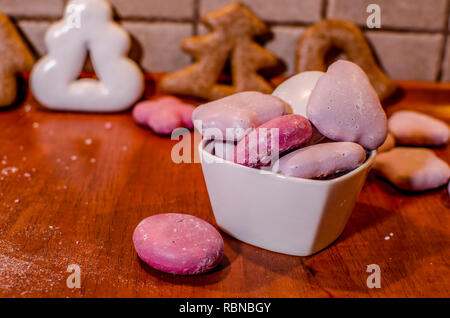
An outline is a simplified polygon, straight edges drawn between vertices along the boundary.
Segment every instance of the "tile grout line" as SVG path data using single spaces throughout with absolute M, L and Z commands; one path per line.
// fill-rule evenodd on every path
M 196 21 L 192 18 L 179 18 L 157 17 L 136 17 L 130 16 L 124 17 L 118 16 L 116 22 L 122 23 L 123 22 L 147 22 L 151 23 L 160 22 L 185 23 L 192 23 Z M 32 16 L 34 17 L 17 15 L 15 16 L 9 16 L 12 21 L 20 21 L 43 22 L 53 22 L 57 21 L 61 19 L 61 17 L 41 16 Z
M 444 29 L 443 34 L 442 32 L 443 36 L 442 46 L 439 58 L 439 70 L 437 75 L 435 79 L 436 82 L 442 82 L 444 69 L 444 65 L 445 61 L 444 61 L 446 53 L 446 48 L 448 40 L 449 31 L 448 30 L 449 26 L 450 14 L 450 5 L 449 0 L 447 0 L 446 5 L 446 16 Z
M 328 0 L 322 0 L 321 14 L 321 18 L 324 19 L 326 19 L 327 15 L 328 5 Z
M 424 34 L 442 34 L 443 30 L 437 30 L 415 29 L 400 28 L 392 27 L 384 27 L 381 29 L 371 29 L 363 25 L 359 25 L 355 24 L 363 31 L 384 32 L 408 33 L 417 34 L 417 33 Z M 264 21 L 270 26 L 275 26 L 298 27 L 308 27 L 314 24 L 314 22 L 309 22 L 287 21 L 282 22 L 274 21 Z
M 199 14 L 200 0 L 193 0 L 193 34 L 194 36 L 198 35 L 199 16 Z

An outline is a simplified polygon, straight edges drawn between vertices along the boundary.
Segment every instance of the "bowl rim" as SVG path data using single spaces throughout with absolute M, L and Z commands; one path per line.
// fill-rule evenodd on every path
M 265 171 L 263 174 L 269 177 L 273 177 L 296 183 L 316 185 L 330 185 L 341 182 L 345 180 L 370 168 L 376 156 L 377 150 L 371 150 L 369 155 L 363 164 L 349 172 L 339 177 L 327 180 L 323 180 L 309 179 L 297 177 L 287 176 L 276 172 L 270 171 Z M 205 150 L 205 143 L 212 140 L 202 140 L 198 146 L 198 150 L 201 155 L 200 157 L 202 166 L 215 163 L 216 164 L 224 164 L 232 166 L 236 169 L 246 170 L 250 173 L 260 173 L 261 170 L 253 168 L 238 164 L 228 160 L 213 155 Z M 210 158 L 219 158 L 224 161 L 220 163 L 214 162 L 206 163 L 203 159 L 204 154 L 205 155 Z

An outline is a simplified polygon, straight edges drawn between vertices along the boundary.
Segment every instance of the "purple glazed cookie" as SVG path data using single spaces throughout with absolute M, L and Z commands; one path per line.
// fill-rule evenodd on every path
M 376 149 L 385 141 L 387 132 L 387 121 L 385 113 L 381 106 L 377 94 L 363 70 L 357 65 L 349 61 L 339 60 L 331 65 L 325 74 L 320 77 L 308 101 L 307 108 L 307 117 L 321 134 L 334 141 L 348 141 L 357 143 L 370 150 Z
M 140 258 L 146 263 L 155 269 L 169 273 L 185 275 L 189 275 L 200 274 L 210 270 L 215 267 L 220 263 L 224 253 L 224 242 L 219 232 L 210 224 L 203 220 L 191 215 L 174 213 L 168 213 L 155 215 L 142 220 L 136 228 L 133 235 L 133 240 L 135 248 Z
M 358 144 L 350 142 L 331 142 L 327 143 L 318 144 L 299 149 L 288 154 L 282 157 L 277 164 L 274 165 L 274 171 L 287 176 L 311 179 L 316 178 L 321 178 L 351 170 L 361 165 L 366 160 L 366 154 L 364 149 Z

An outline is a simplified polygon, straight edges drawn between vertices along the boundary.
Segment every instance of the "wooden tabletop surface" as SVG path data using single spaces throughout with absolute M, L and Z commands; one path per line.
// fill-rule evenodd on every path
M 170 275 L 151 269 L 138 259 L 131 238 L 135 227 L 144 218 L 157 213 L 177 212 L 193 214 L 215 224 L 202 173 L 200 164 L 174 164 L 171 159 L 171 149 L 176 142 L 137 126 L 129 113 L 102 115 L 51 112 L 43 109 L 28 95 L 18 107 L 0 112 L 0 171 L 0 297 L 450 297 L 450 199 L 444 188 L 417 194 L 401 192 L 374 176 L 369 176 L 343 234 L 330 247 L 315 255 L 307 257 L 293 257 L 263 250 L 246 244 L 224 234 L 225 258 L 218 268 L 208 274 L 187 277 Z M 388 113 L 400 108 L 415 108 L 443 118 L 450 123 L 450 84 L 400 83 L 404 95 L 387 107 Z M 381 270 L 381 289 L 369 289 L 366 284 L 368 264 L 378 264 Z M 72 263 L 81 268 L 81 288 L 68 289 L 66 282 L 69 275 L 67 268 Z M 449 147 L 434 149 L 438 155 L 449 160 L 450 152 Z M 152 80 L 149 81 L 147 96 L 152 94 Z

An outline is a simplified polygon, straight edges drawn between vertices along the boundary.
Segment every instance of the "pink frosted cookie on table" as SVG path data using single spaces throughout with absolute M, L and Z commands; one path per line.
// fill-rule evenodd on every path
M 133 112 L 133 117 L 138 124 L 150 127 L 155 132 L 159 134 L 166 135 L 171 134 L 174 129 L 181 127 L 192 129 L 193 127 L 192 118 L 192 113 L 195 108 L 194 106 L 185 103 L 175 97 L 165 96 L 152 100 L 143 101 L 135 105 Z
M 389 130 L 394 136 L 398 144 L 406 145 L 427 146 L 444 146 L 450 139 L 450 127 L 445 122 L 422 113 L 414 111 L 408 111 L 397 111 L 388 119 L 388 126 Z
M 370 150 L 376 149 L 385 141 L 387 132 L 387 121 L 385 113 L 381 106 L 377 94 L 363 70 L 356 64 L 348 61 L 338 60 L 329 67 L 326 73 L 319 78 L 312 92 L 307 105 L 307 117 L 321 134 L 332 140 L 355 142 Z
M 445 185 L 449 181 L 450 175 L 450 168 L 448 164 L 435 155 L 433 151 L 428 149 L 420 148 L 397 147 L 389 151 L 382 153 L 376 156 L 373 169 L 376 174 L 388 180 L 395 186 L 401 189 L 413 191 L 420 191 L 432 189 Z
M 224 242 L 219 232 L 210 224 L 203 220 L 191 215 L 174 213 L 169 213 L 165 214 L 158 214 L 147 218 L 141 221 L 136 228 L 133 235 L 133 240 L 135 248 L 139 256 L 145 263 L 158 270 L 174 274 L 189 275 L 200 274 L 210 270 L 215 267 L 221 262 L 224 252 Z
M 251 130 L 272 119 L 288 113 L 290 107 L 282 100 L 275 96 L 252 91 L 248 91 L 231 95 L 224 98 L 201 105 L 194 110 L 192 117 L 195 127 L 205 138 L 210 139 L 234 141 L 239 141 Z M 220 136 L 212 134 L 217 131 Z
M 322 178 L 342 172 L 353 170 L 364 162 L 366 158 L 365 150 L 358 144 L 350 142 L 331 142 L 327 143 L 318 144 L 299 149 L 284 156 L 274 166 L 274 171 L 287 176 L 311 179 L 316 178 Z
M 238 143 L 234 152 L 234 162 L 240 164 L 250 167 L 268 166 L 283 153 L 292 149 L 298 148 L 306 143 L 310 140 L 312 133 L 312 127 L 310 123 L 305 117 L 294 114 L 290 114 L 275 118 L 265 123 L 254 130 Z

